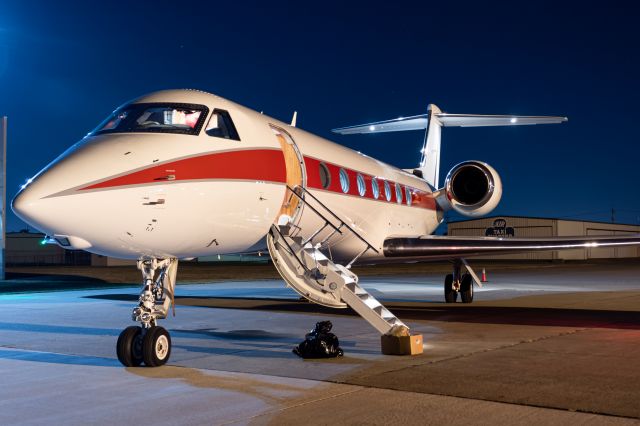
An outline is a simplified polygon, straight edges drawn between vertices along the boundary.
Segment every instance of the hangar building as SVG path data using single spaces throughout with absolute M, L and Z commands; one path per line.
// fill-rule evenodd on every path
M 17 232 L 7 232 L 6 237 L 6 252 L 5 257 L 7 266 L 16 266 L 64 265 L 73 266 L 135 266 L 136 260 L 120 259 L 94 254 L 81 250 L 66 250 L 56 244 L 43 244 L 45 234 L 37 232 L 31 232 L 27 229 Z M 201 257 L 197 262 L 241 262 L 268 263 L 270 259 L 267 253 L 259 255 L 252 254 L 238 255 L 224 255 Z
M 86 252 L 78 250 L 66 250 L 54 244 L 43 244 L 44 234 L 31 232 L 27 230 L 23 230 L 19 232 L 6 232 L 6 243 L 5 260 L 7 265 L 89 265 L 91 262 L 91 255 Z
M 630 225 L 602 222 L 595 222 L 561 219 L 508 216 L 493 216 L 477 219 L 448 222 L 448 236 L 490 236 L 532 238 L 606 235 L 610 236 L 640 233 L 640 225 Z M 619 258 L 640 257 L 640 247 L 628 247 L 598 248 L 558 251 L 533 252 L 518 254 L 484 256 L 477 258 L 501 260 L 507 259 L 530 260 L 581 260 L 601 258 Z

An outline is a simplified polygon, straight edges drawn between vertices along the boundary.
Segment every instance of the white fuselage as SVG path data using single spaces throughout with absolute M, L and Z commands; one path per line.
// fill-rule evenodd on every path
M 291 216 L 297 226 L 311 232 L 324 223 L 311 209 L 296 201 L 286 186 L 302 185 L 377 249 L 379 254 L 370 251 L 361 259 L 367 261 L 381 260 L 383 240 L 392 236 L 412 237 L 431 234 L 441 220 L 431 188 L 424 180 L 404 171 L 211 94 L 188 90 L 161 91 L 138 99 L 132 103 L 187 103 L 207 106 L 209 116 L 215 109 L 227 111 L 241 140 L 227 139 L 206 134 L 204 126 L 197 134 L 184 134 L 145 132 L 90 134 L 64 153 L 36 176 L 13 200 L 15 213 L 28 223 L 60 241 L 69 241 L 70 247 L 119 258 L 169 257 L 188 258 L 217 254 L 264 250 L 264 236 L 283 213 Z M 363 249 L 362 242 L 349 233 L 331 240 L 331 251 L 338 257 L 352 257 Z M 350 184 L 346 192 L 341 185 L 340 168 Z M 371 182 L 376 178 L 380 195 L 375 198 Z M 364 195 L 360 195 L 358 179 L 364 184 Z M 386 197 L 385 182 L 389 183 L 390 197 Z

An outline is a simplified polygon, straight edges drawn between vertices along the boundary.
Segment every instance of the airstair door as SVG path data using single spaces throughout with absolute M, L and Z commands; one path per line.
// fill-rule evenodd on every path
M 278 127 L 271 125 L 271 128 L 279 142 L 284 156 L 286 168 L 286 183 L 289 188 L 294 188 L 298 186 L 305 187 L 306 179 L 303 156 L 289 133 Z M 294 195 L 287 188 L 278 218 L 286 215 L 291 218 L 290 222 L 295 223 L 300 217 L 303 205 L 300 203 L 299 198 Z

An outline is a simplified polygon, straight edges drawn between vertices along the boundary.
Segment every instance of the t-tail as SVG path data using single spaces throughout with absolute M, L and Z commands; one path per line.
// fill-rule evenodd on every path
M 554 124 L 566 122 L 568 117 L 554 116 L 487 115 L 443 113 L 435 104 L 429 104 L 427 114 L 406 117 L 334 129 L 333 132 L 345 135 L 352 134 L 363 134 L 417 130 L 425 130 L 425 135 L 421 160 L 417 169 L 422 173 L 422 177 L 434 188 L 439 188 L 439 176 L 441 141 L 441 127 L 473 127 Z
M 466 161 L 455 166 L 448 174 L 442 187 L 439 181 L 440 167 L 441 133 L 442 127 L 474 127 L 555 124 L 568 121 L 567 117 L 557 116 L 484 115 L 443 113 L 435 104 L 429 104 L 427 114 L 405 117 L 334 129 L 333 132 L 345 135 L 352 134 L 365 134 L 417 130 L 425 130 L 425 134 L 420 163 L 412 172 L 423 178 L 437 193 L 438 202 L 444 210 L 452 209 L 466 216 L 480 216 L 488 213 L 496 207 L 502 195 L 502 185 L 498 173 L 488 164 L 478 161 Z

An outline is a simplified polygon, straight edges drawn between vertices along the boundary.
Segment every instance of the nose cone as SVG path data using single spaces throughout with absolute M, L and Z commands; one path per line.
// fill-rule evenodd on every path
M 93 246 L 87 240 L 70 234 L 66 232 L 69 228 L 70 224 L 74 222 L 74 218 L 69 217 L 69 212 L 62 208 L 59 203 L 47 198 L 42 192 L 42 183 L 43 177 L 39 177 L 33 184 L 28 184 L 19 191 L 12 201 L 12 209 L 17 216 L 24 221 L 35 228 L 49 235 L 63 235 L 64 239 L 55 238 L 64 248 L 83 249 L 87 249 Z M 62 244 L 60 241 L 66 241 Z
M 55 195 L 67 188 L 72 181 L 73 171 L 63 164 L 67 160 L 62 156 L 48 165 L 35 176 L 27 181 L 13 199 L 11 203 L 12 210 L 22 220 L 38 230 L 50 235 L 60 231 L 61 226 L 68 214 L 68 206 L 64 203 L 57 201 Z
M 38 190 L 32 182 L 23 187 L 12 200 L 11 205 L 12 209 L 17 216 L 25 222 L 34 227 L 46 233 L 52 231 L 46 227 L 42 215 L 42 208 L 43 200 L 42 200 Z
M 15 214 L 21 219 L 25 221 L 27 220 L 28 206 L 31 203 L 28 199 L 28 195 L 25 196 L 26 188 L 22 188 L 11 201 L 11 207 Z
M 77 168 L 72 165 L 75 155 L 83 145 L 83 140 L 68 149 L 49 164 L 34 177 L 28 180 L 11 202 L 12 209 L 17 216 L 25 222 L 44 233 L 51 235 L 61 231 L 62 224 L 68 221 L 69 207 L 66 203 L 57 201 L 55 196 L 72 186 L 76 180 Z

